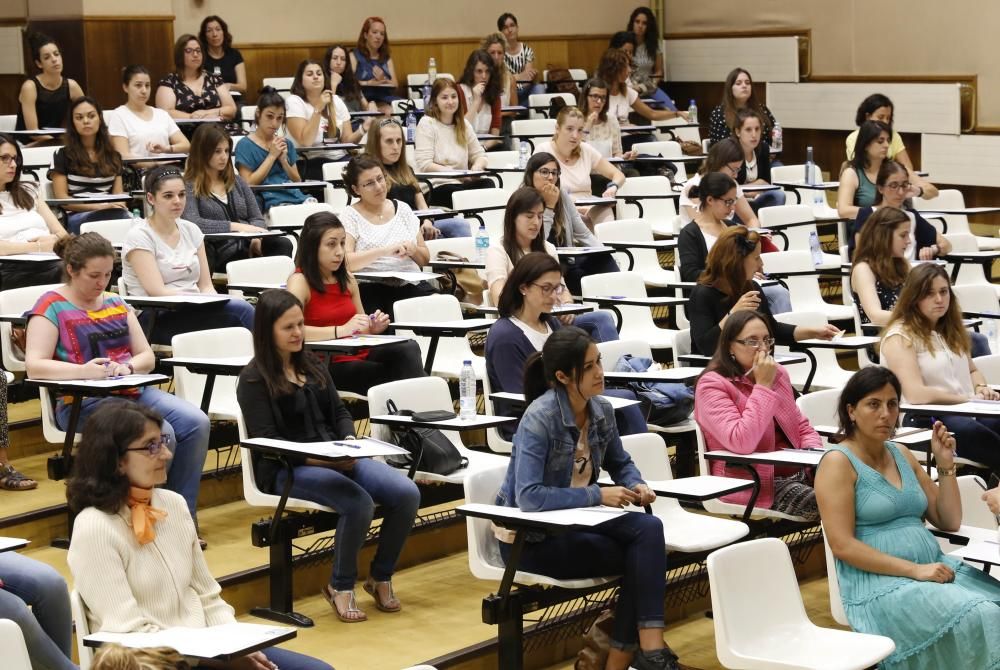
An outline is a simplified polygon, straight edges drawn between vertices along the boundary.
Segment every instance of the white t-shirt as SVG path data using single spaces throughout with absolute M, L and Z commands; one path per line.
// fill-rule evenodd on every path
M 536 351 L 541 351 L 545 343 L 552 332 L 551 326 L 547 322 L 543 322 L 546 329 L 546 333 L 541 333 L 515 317 L 511 316 L 510 319 L 511 323 L 518 327 L 524 334 Z
M 586 142 L 579 144 L 580 155 L 572 165 L 563 162 L 557 157 L 561 171 L 560 183 L 561 187 L 570 193 L 574 198 L 588 197 L 592 195 L 590 175 L 603 157 L 598 150 Z M 553 141 L 547 141 L 537 144 L 535 153 L 546 152 L 556 156 Z
M 383 224 L 372 224 L 359 213 L 353 206 L 345 207 L 340 214 L 340 218 L 347 233 L 354 238 L 356 251 L 361 252 L 404 242 L 415 242 L 420 223 L 410 207 L 405 202 L 395 201 L 397 207 L 395 216 Z M 362 270 L 378 271 L 418 272 L 421 268 L 410 258 L 399 258 L 391 256 L 383 256 L 376 259 Z
M 28 185 L 34 198 L 35 206 L 29 210 L 18 208 L 14 203 L 9 190 L 0 191 L 0 234 L 0 239 L 9 242 L 31 242 L 40 237 L 50 234 L 44 219 L 37 210 L 38 196 L 37 191 L 32 185 Z
M 149 295 L 142 286 L 129 258 L 130 252 L 137 249 L 148 251 L 153 254 L 164 285 L 177 291 L 197 293 L 201 270 L 198 254 L 199 249 L 203 242 L 204 234 L 193 222 L 178 218 L 176 222 L 180 232 L 179 241 L 175 247 L 171 247 L 155 233 L 146 220 L 141 220 L 130 228 L 123 244 L 122 252 L 123 264 L 123 275 L 128 293 L 137 296 Z
M 627 85 L 625 94 L 617 94 L 609 96 L 609 102 L 608 115 L 612 116 L 618 120 L 620 125 L 628 125 L 628 115 L 632 112 L 632 106 L 639 97 L 639 92 Z
M 504 238 L 501 237 L 497 242 L 493 243 L 488 247 L 485 260 L 485 268 L 488 287 L 492 287 L 498 280 L 506 281 L 513 268 L 513 264 L 510 257 L 504 247 Z M 557 248 L 548 241 L 544 241 L 544 248 L 549 255 L 558 260 Z M 560 283 L 565 285 L 564 281 Z
M 480 110 L 475 116 L 471 123 L 476 132 L 480 134 L 485 134 L 489 133 L 492 122 L 492 107 L 484 102 Z M 472 88 L 465 84 L 460 84 L 466 101 L 467 106 L 471 108 L 473 100 L 473 95 Z
M 146 107 L 153 112 L 151 120 L 147 121 L 139 117 L 125 105 L 121 105 L 112 111 L 108 123 L 108 129 L 111 136 L 116 137 L 125 137 L 129 144 L 129 153 L 135 157 L 147 157 L 151 155 L 147 148 L 148 143 L 153 143 L 168 147 L 170 143 L 170 136 L 180 131 L 176 123 L 165 110 L 153 107 Z
M 285 101 L 287 119 L 300 118 L 308 122 L 315 112 L 314 106 L 297 95 L 292 94 Z M 335 94 L 333 100 L 337 127 L 341 128 L 345 122 L 350 120 L 350 112 L 343 100 Z M 329 120 L 322 116 L 312 144 L 322 144 L 327 133 Z M 327 152 L 317 153 L 311 153 L 310 156 L 321 156 L 334 159 L 339 159 L 347 153 L 342 150 L 332 150 Z
M 691 188 L 696 185 L 700 184 L 702 174 L 695 174 L 684 183 L 679 199 L 678 207 L 682 225 L 687 225 L 693 219 L 689 216 L 684 208 L 685 206 L 697 211 L 700 200 L 693 200 L 689 195 Z M 740 185 L 737 184 L 736 188 L 737 192 L 737 198 L 743 197 L 743 191 Z
M 898 335 L 911 343 L 915 352 L 919 370 L 925 385 L 970 398 L 974 395 L 973 383 L 969 369 L 969 360 L 967 355 L 957 353 L 949 349 L 943 337 L 937 332 L 931 332 L 932 350 L 928 350 L 925 345 L 915 338 L 897 322 L 888 329 L 883 336 L 883 341 L 892 336 Z M 885 366 L 884 354 L 880 354 L 880 364 Z

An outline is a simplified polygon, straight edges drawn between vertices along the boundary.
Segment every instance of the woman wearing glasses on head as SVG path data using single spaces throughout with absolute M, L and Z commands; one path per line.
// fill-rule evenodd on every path
M 173 55 L 175 70 L 160 80 L 156 93 L 156 106 L 166 111 L 175 119 L 213 119 L 232 120 L 236 113 L 236 106 L 222 77 L 205 71 L 202 46 L 195 35 L 184 34 L 175 43 Z
M 698 380 L 695 393 L 695 418 L 705 436 L 707 450 L 727 450 L 742 454 L 779 451 L 790 448 L 798 449 L 819 448 L 822 444 L 821 438 L 798 409 L 788 373 L 772 356 L 772 347 L 775 341 L 768 319 L 763 315 L 752 311 L 741 311 L 728 318 L 723 328 L 713 357 Z M 818 519 L 815 494 L 803 470 L 762 465 L 755 467 L 762 482 L 756 506 L 812 520 Z M 711 462 L 712 475 L 750 478 L 742 468 L 729 468 L 722 462 Z M 750 490 L 723 497 L 724 502 L 744 504 L 749 500 Z
M 160 487 L 166 481 L 173 444 L 162 418 L 155 410 L 111 398 L 87 420 L 67 491 L 68 506 L 77 513 L 67 558 L 77 590 L 85 604 L 92 632 L 147 633 L 178 627 L 202 628 L 236 622 L 234 609 L 221 598 L 221 586 L 216 582 L 197 543 L 196 529 L 181 497 Z M 227 662 L 209 661 L 206 667 L 229 670 L 331 670 L 329 664 L 297 653 L 273 647 Z

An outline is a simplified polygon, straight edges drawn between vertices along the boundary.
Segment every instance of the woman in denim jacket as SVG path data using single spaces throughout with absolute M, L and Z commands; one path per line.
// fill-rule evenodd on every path
M 656 498 L 621 445 L 610 403 L 598 397 L 605 388 L 599 350 L 582 329 L 568 326 L 550 335 L 541 352 L 531 355 L 526 366 L 524 389 L 528 406 L 514 437 L 514 448 L 504 482 L 497 496 L 497 505 L 516 506 L 525 511 L 540 511 L 599 505 L 618 507 L 649 504 Z M 575 579 L 622 574 L 609 659 L 606 666 L 609 670 L 624 670 L 630 665 L 638 670 L 676 670 L 678 657 L 663 642 L 666 554 L 661 520 L 651 514 L 629 513 L 591 528 L 548 536 L 532 534 L 527 538 L 518 569 L 559 579 Z M 503 560 L 509 560 L 513 532 L 495 528 Z M 612 476 L 617 486 L 599 487 L 596 482 L 602 467 Z

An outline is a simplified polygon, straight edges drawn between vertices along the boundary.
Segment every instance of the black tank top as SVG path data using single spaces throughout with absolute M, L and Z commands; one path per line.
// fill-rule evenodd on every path
M 34 75 L 31 79 L 35 84 L 37 92 L 35 106 L 39 128 L 64 128 L 70 101 L 68 78 L 63 77 L 61 85 L 55 90 L 46 89 Z M 19 104 L 16 125 L 16 130 L 26 130 L 23 113 Z

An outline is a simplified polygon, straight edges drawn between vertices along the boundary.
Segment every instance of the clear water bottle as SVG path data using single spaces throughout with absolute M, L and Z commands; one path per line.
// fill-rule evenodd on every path
M 804 183 L 808 185 L 814 185 L 814 172 L 813 147 L 808 145 L 806 152 L 806 159 L 804 169 Z
M 133 224 L 143 219 L 142 213 L 140 209 L 137 207 L 132 210 L 132 214 Z
M 820 215 L 825 214 L 828 206 L 826 198 L 825 192 L 820 190 L 813 190 L 813 210 L 816 215 Z
M 530 144 L 526 141 L 521 141 L 519 147 L 519 160 L 518 167 L 523 170 L 526 169 L 527 164 L 531 154 Z
M 484 223 L 481 222 L 475 238 L 476 257 L 478 262 L 485 262 L 487 250 L 490 244 L 490 240 Z
M 698 124 L 698 109 L 694 99 L 691 99 L 689 102 L 688 115 L 689 113 L 689 122 L 694 124 Z
M 993 318 L 984 318 L 983 323 L 984 333 L 987 338 L 991 353 L 999 352 L 997 345 L 998 327 L 997 319 Z M 990 312 L 987 314 L 991 314 L 994 312 Z
M 781 151 L 783 147 L 783 130 L 779 122 L 775 122 L 771 135 L 771 148 L 777 151 Z
M 809 233 L 809 243 L 812 260 L 815 268 L 823 264 L 823 253 L 820 244 L 817 232 L 814 230 Z
M 465 360 L 460 374 L 459 386 L 460 400 L 460 418 L 464 420 L 470 419 L 476 416 L 476 377 L 473 369 L 471 360 Z
M 429 57 L 427 72 L 428 76 L 428 81 L 432 86 L 437 77 L 437 70 L 436 59 L 433 57 Z
M 406 114 L 406 119 L 407 141 L 412 143 L 415 139 L 416 125 L 417 127 L 416 115 L 412 109 Z
M 431 92 L 431 85 L 429 81 L 425 82 L 422 88 L 422 95 L 424 106 L 424 110 L 428 110 L 430 108 Z

